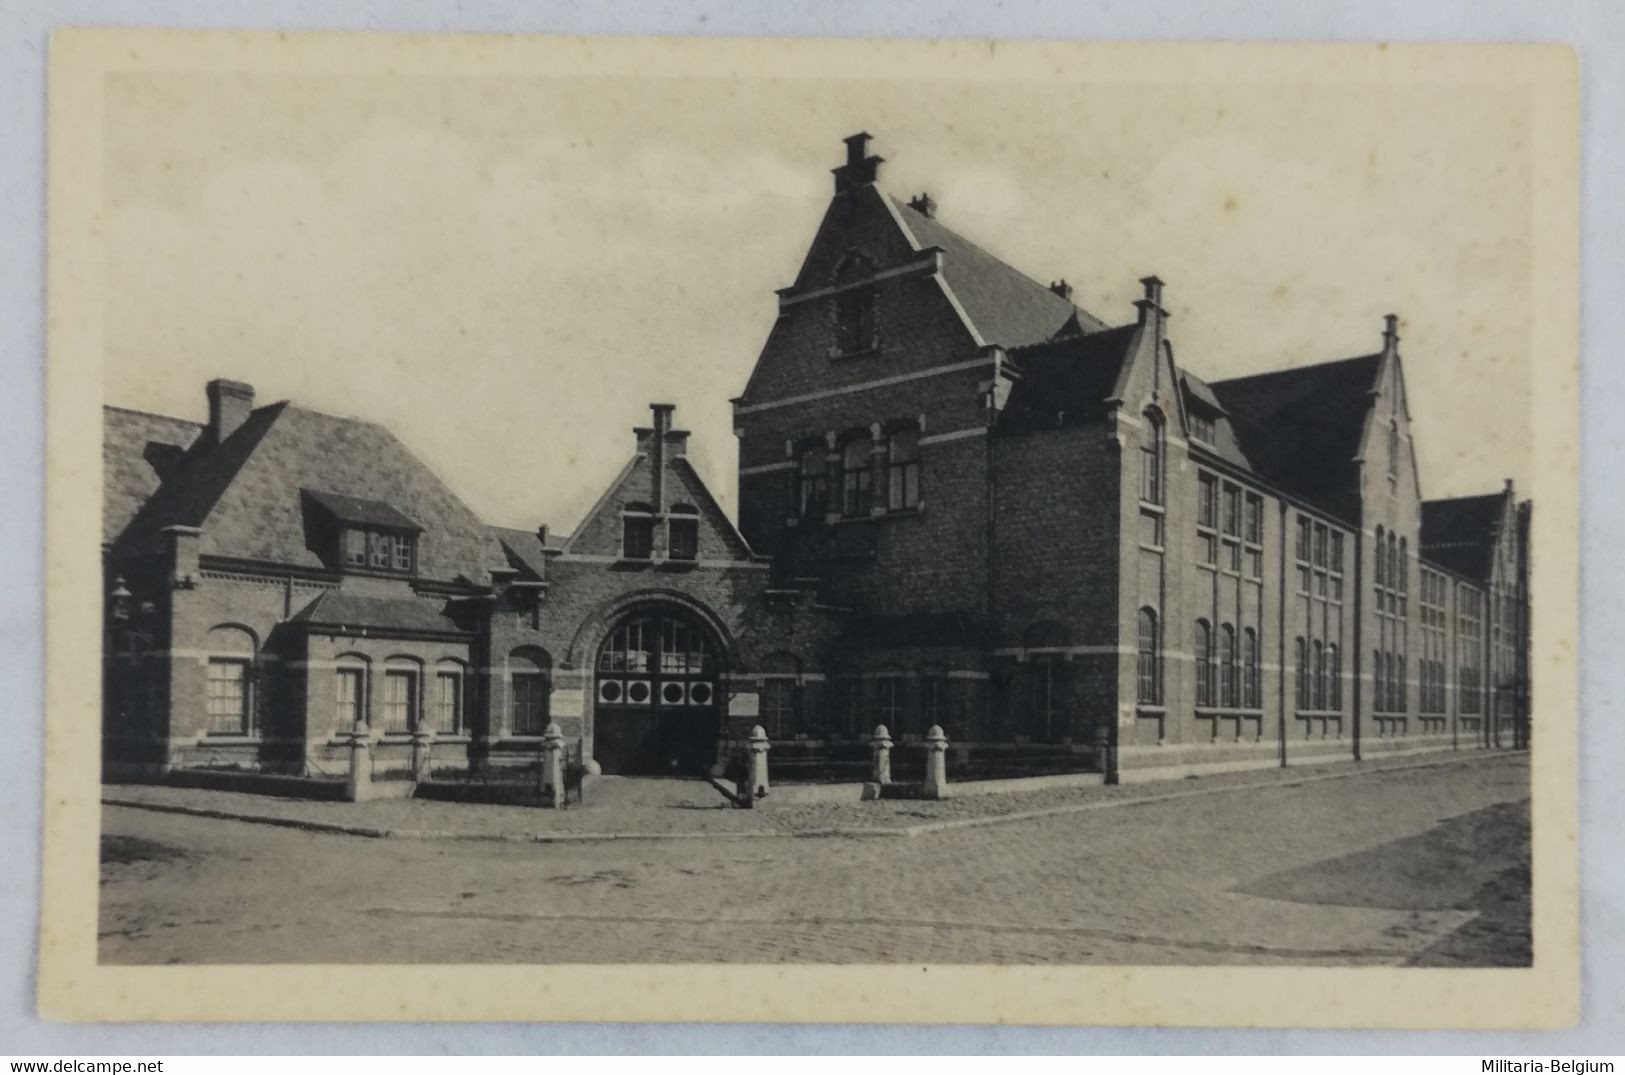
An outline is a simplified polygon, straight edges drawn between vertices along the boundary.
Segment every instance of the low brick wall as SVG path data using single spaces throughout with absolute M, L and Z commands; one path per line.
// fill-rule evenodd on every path
M 339 780 L 228 770 L 193 769 L 175 769 L 154 782 L 174 786 L 340 802 L 346 798 L 346 781 Z

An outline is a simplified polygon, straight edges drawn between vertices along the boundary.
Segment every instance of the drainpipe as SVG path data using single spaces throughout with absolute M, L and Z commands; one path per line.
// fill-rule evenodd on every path
M 1352 695 L 1353 707 L 1351 731 L 1354 761 L 1361 761 L 1361 719 L 1363 699 L 1361 667 L 1365 650 L 1363 642 L 1363 623 L 1367 597 L 1363 582 L 1364 518 L 1355 531 L 1353 615 L 1354 642 L 1352 666 Z
M 1280 767 L 1288 766 L 1286 707 L 1286 650 L 1285 643 L 1287 594 L 1285 550 L 1289 532 L 1287 525 L 1288 516 L 1286 501 L 1278 499 L 1280 519 L 1280 539 L 1278 609 L 1278 628 L 1277 632 L 1278 652 L 1278 745 Z

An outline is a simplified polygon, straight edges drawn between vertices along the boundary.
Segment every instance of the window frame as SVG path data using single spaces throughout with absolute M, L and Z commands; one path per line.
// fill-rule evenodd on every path
M 254 712 L 253 669 L 254 664 L 252 656 L 222 655 L 211 655 L 206 659 L 205 678 L 205 712 L 209 735 L 250 737 L 257 734 Z M 230 726 L 223 726 L 222 718 L 232 714 L 217 711 L 217 703 L 234 702 L 235 717 Z M 216 677 L 215 669 L 236 671 L 236 679 Z M 235 684 L 235 690 L 229 694 L 217 689 L 217 684 Z

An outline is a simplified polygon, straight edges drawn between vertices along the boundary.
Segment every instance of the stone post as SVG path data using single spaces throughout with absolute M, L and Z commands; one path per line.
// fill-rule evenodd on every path
M 422 783 L 430 780 L 431 764 L 431 751 L 435 736 L 434 730 L 421 723 L 412 731 L 412 766 L 414 782 Z
M 372 761 L 370 755 L 370 730 L 364 720 L 358 719 L 348 734 L 349 742 L 349 765 L 347 785 L 347 800 L 353 802 L 360 802 L 371 798 L 372 782 Z
M 943 799 L 948 797 L 948 781 L 946 771 L 946 759 L 949 742 L 944 730 L 938 725 L 933 725 L 926 734 L 926 742 L 928 751 L 924 789 L 925 796 L 930 799 Z
M 752 729 L 748 743 L 750 758 L 750 785 L 747 790 L 752 799 L 759 799 L 767 796 L 770 784 L 769 779 L 768 754 L 770 747 L 769 738 L 763 726 L 757 725 Z
M 884 724 L 877 725 L 871 738 L 872 756 L 872 766 L 871 775 L 873 782 L 884 785 L 891 783 L 891 764 L 890 753 L 893 741 L 889 732 Z
M 563 808 L 565 804 L 564 759 L 564 737 L 557 722 L 550 722 L 544 730 L 542 738 L 543 780 L 548 805 L 555 808 Z

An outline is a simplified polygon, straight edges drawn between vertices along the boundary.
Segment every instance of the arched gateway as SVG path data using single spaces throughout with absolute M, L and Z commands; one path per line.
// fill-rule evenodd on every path
M 640 607 L 617 622 L 600 647 L 595 668 L 594 756 L 606 773 L 700 775 L 715 761 L 720 724 L 719 691 L 719 650 L 709 632 L 688 614 L 671 606 Z

